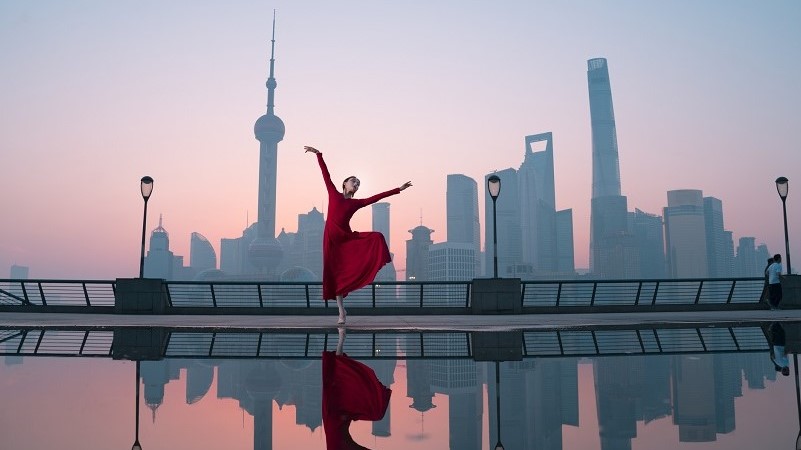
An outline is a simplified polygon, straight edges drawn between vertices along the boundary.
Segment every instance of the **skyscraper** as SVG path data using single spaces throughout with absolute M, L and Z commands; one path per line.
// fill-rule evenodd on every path
M 631 249 L 633 245 L 627 227 L 627 198 L 621 195 L 621 190 L 616 129 L 607 62 L 605 58 L 589 59 L 587 72 L 591 121 L 593 178 L 592 186 L 590 245 L 590 271 L 600 277 L 624 277 L 635 276 L 625 268 L 636 267 L 622 259 L 633 253 Z
M 519 169 L 518 176 L 520 203 L 522 250 L 522 259 L 524 263 L 531 265 L 533 271 L 552 272 L 556 271 L 556 235 L 555 231 L 556 223 L 553 148 L 552 133 L 548 132 L 525 137 L 525 153 L 524 160 Z M 545 142 L 544 150 L 535 152 L 532 145 L 539 142 Z
M 673 278 L 693 278 L 708 277 L 706 230 L 702 191 L 687 189 L 667 191 L 668 205 L 664 210 L 665 231 L 668 266 L 668 275 Z
M 380 202 L 372 205 L 372 230 L 382 233 L 388 246 L 390 245 L 390 204 L 387 202 Z M 390 263 L 383 266 L 376 275 L 375 281 L 396 281 L 397 277 L 396 269 L 394 264 L 394 255 L 390 250 L 390 254 L 393 259 Z
M 428 274 L 428 256 L 429 248 L 433 243 L 430 236 L 435 231 L 422 225 L 420 225 L 409 231 L 412 235 L 412 239 L 406 240 L 406 281 L 426 281 Z
M 174 269 L 176 265 L 175 257 L 169 246 L 169 233 L 162 227 L 162 218 L 160 215 L 158 227 L 151 232 L 149 247 L 144 263 L 144 277 L 149 278 L 161 278 L 169 280 L 173 280 Z
M 665 264 L 664 231 L 662 216 L 651 214 L 636 208 L 634 212 L 629 212 L 629 229 L 633 237 L 638 252 L 639 268 L 639 277 L 647 279 L 657 279 L 665 277 Z
M 217 263 L 216 253 L 208 240 L 204 236 L 196 232 L 192 232 L 190 240 L 190 266 L 196 274 L 197 273 L 209 269 L 216 269 Z
M 616 129 L 607 62 L 605 58 L 596 58 L 588 60 L 588 72 L 589 100 L 591 118 L 593 167 L 592 198 L 615 196 L 621 196 L 621 188 L 616 133 Z
M 277 144 L 283 139 L 285 132 L 285 126 L 282 120 L 274 114 L 274 99 L 277 83 L 274 77 L 275 17 L 273 17 L 273 33 L 271 43 L 270 74 L 266 84 L 268 91 L 267 112 L 257 120 L 254 126 L 255 137 L 260 144 L 258 209 L 257 238 L 248 246 L 248 255 L 250 262 L 264 274 L 268 274 L 276 269 L 284 254 L 279 242 L 275 238 L 277 151 Z
M 446 201 L 447 223 L 447 242 L 465 244 L 471 247 L 475 256 L 475 263 L 474 273 L 478 275 L 480 264 L 480 228 L 478 207 L 477 184 L 475 180 L 462 174 L 448 174 L 447 179 Z
M 715 278 L 723 278 L 732 276 L 732 265 L 733 255 L 729 253 L 728 236 L 724 229 L 723 208 L 722 201 L 714 197 L 703 197 L 707 248 L 708 276 Z

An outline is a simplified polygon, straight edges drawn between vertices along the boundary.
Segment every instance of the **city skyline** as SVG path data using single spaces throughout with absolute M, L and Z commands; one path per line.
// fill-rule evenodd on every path
M 667 204 L 667 190 L 697 189 L 724 202 L 727 229 L 734 231 L 734 242 L 751 235 L 775 253 L 784 254 L 781 204 L 772 181 L 780 175 L 797 184 L 801 157 L 792 145 L 801 92 L 794 77 L 801 33 L 794 25 L 801 16 L 801 4 L 777 1 L 766 4 L 697 5 L 692 2 L 645 6 L 623 2 L 600 6 L 585 1 L 560 6 L 517 3 L 493 9 L 489 3 L 418 5 L 371 4 L 299 6 L 284 1 L 266 5 L 113 4 L 8 2 L 0 5 L 0 56 L 10 69 L 0 74 L 0 91 L 8 102 L 0 123 L 0 143 L 8 169 L 0 188 L 12 194 L 4 205 L 14 216 L 0 227 L 0 266 L 30 266 L 32 277 L 106 278 L 136 275 L 143 204 L 137 188 L 140 176 L 152 175 L 156 186 L 149 204 L 148 233 L 155 228 L 162 213 L 174 253 L 188 259 L 191 232 L 206 236 L 219 256 L 221 238 L 236 237 L 257 218 L 258 146 L 252 127 L 267 105 L 272 10 L 277 8 L 275 113 L 286 123 L 286 136 L 278 146 L 276 230 L 296 231 L 298 214 L 324 209 L 324 190 L 313 159 L 303 154 L 302 145 L 313 145 L 324 151 L 334 178 L 355 174 L 363 181 L 360 194 L 369 195 L 413 180 L 414 188 L 392 200 L 392 229 L 411 230 L 421 223 L 432 230 L 434 243 L 446 242 L 445 197 L 447 174 L 462 173 L 479 182 L 479 217 L 484 217 L 485 174 L 518 166 L 524 136 L 553 132 L 556 210 L 573 209 L 575 267 L 588 267 L 591 160 L 590 118 L 586 84 L 586 60 L 605 57 L 610 63 L 622 186 L 629 208 L 659 214 Z M 800 253 L 793 234 L 799 208 L 794 187 L 788 197 L 791 255 Z M 390 244 L 398 271 L 404 269 L 406 232 L 394 232 Z M 370 230 L 370 213 L 355 216 L 353 229 Z

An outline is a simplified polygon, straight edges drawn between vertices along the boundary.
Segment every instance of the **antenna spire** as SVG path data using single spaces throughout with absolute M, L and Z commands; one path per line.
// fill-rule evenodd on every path
M 277 83 L 274 77 L 274 63 L 275 61 L 274 57 L 275 41 L 275 24 L 276 10 L 274 9 L 272 29 L 271 49 L 270 68 L 269 77 L 266 84 L 268 91 L 267 114 L 270 115 L 274 115 L 274 98 L 275 88 L 277 87 Z

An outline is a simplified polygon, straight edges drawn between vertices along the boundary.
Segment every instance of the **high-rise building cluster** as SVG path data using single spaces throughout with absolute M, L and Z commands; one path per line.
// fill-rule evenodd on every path
M 482 187 L 472 178 L 463 174 L 446 175 L 446 241 L 436 242 L 431 238 L 434 231 L 421 223 L 409 231 L 412 237 L 406 241 L 405 269 L 397 270 L 393 262 L 380 271 L 375 281 L 395 281 L 401 271 L 405 281 L 461 281 L 481 277 L 518 277 L 524 279 L 567 279 L 575 277 L 573 209 L 557 209 L 554 166 L 554 141 L 551 131 L 525 136 L 523 159 L 520 166 L 485 174 Z M 692 189 L 670 190 L 661 216 L 636 209 L 630 212 L 627 197 L 622 195 L 617 136 L 608 65 L 605 58 L 589 59 L 587 73 L 592 144 L 592 195 L 590 203 L 589 277 L 605 279 L 654 279 L 663 278 L 760 276 L 769 254 L 765 245 L 756 246 L 755 237 L 741 237 L 735 249 L 732 232 L 724 228 L 722 201 Z M 188 266 L 169 250 L 169 236 L 160 223 L 152 233 L 145 265 L 145 276 L 172 279 L 204 279 L 318 281 L 322 278 L 322 237 L 325 221 L 323 213 L 314 208 L 298 217 L 297 231 L 275 233 L 277 162 L 278 145 L 285 133 L 284 123 L 275 113 L 275 37 L 273 32 L 267 91 L 267 111 L 254 124 L 254 134 L 259 143 L 258 219 L 237 237 L 221 239 L 219 269 L 214 249 L 200 233 L 192 233 Z M 380 231 L 390 243 L 390 203 L 383 202 L 372 205 L 373 230 Z M 500 178 L 501 193 L 494 201 L 484 187 L 491 175 Z M 482 252 L 479 191 L 484 192 L 484 243 Z
M 597 278 L 619 279 L 644 278 L 718 278 L 761 275 L 768 257 L 767 248 L 762 244 L 757 251 L 754 246 L 754 238 L 742 238 L 735 257 L 732 232 L 724 229 L 723 206 L 721 199 L 713 197 L 704 197 L 701 190 L 687 189 L 667 191 L 667 203 L 662 217 L 638 210 L 629 213 L 626 196 L 621 195 L 621 187 L 616 128 L 607 61 L 603 57 L 588 60 L 588 80 L 592 138 L 592 157 L 593 172 L 590 238 L 590 273 Z

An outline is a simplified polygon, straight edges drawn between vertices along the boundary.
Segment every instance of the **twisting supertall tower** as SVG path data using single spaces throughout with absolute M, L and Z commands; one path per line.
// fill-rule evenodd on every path
M 280 244 L 275 238 L 276 196 L 277 144 L 283 139 L 285 132 L 285 126 L 282 120 L 274 114 L 274 97 L 277 84 L 274 77 L 275 17 L 274 12 L 271 46 L 270 71 L 266 86 L 268 91 L 267 112 L 257 120 L 254 126 L 255 137 L 260 143 L 259 183 L 257 237 L 248 247 L 248 255 L 250 262 L 260 270 L 268 273 L 274 270 L 281 261 L 283 254 Z
M 589 59 L 587 72 L 591 121 L 593 178 L 592 183 L 590 253 L 590 271 L 595 275 L 608 278 L 620 278 L 635 275 L 637 263 L 627 225 L 627 199 L 621 193 L 617 139 L 608 68 L 606 58 Z
M 588 80 L 592 138 L 592 162 L 593 166 L 592 193 L 592 198 L 621 195 L 621 189 L 618 152 L 615 121 L 607 62 L 605 58 L 588 59 L 588 69 L 587 74 Z

